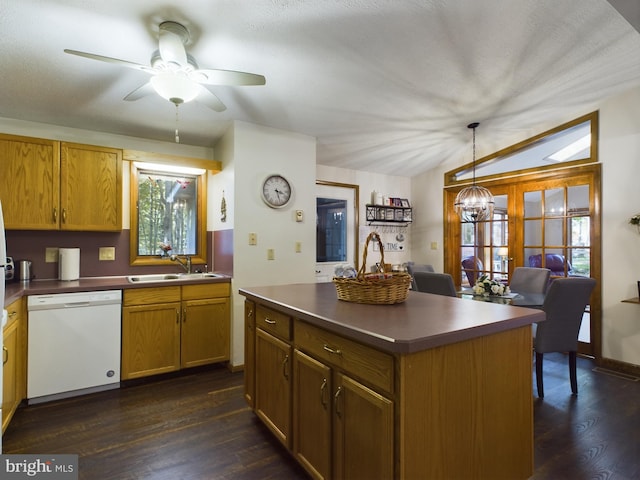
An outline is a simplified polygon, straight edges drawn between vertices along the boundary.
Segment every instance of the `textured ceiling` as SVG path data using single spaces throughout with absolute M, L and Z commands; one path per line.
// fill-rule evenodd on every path
M 485 147 L 504 146 L 522 140 L 541 125 L 573 118 L 596 108 L 602 99 L 640 84 L 640 34 L 624 16 L 606 0 L 189 0 L 160 3 L 156 0 L 3 0 L 0 17 L 0 116 L 171 142 L 175 125 L 175 106 L 156 95 L 128 103 L 121 99 L 148 80 L 146 73 L 62 53 L 68 48 L 146 64 L 157 47 L 158 24 L 166 19 L 180 22 L 189 28 L 193 40 L 187 48 L 203 68 L 231 69 L 263 74 L 267 80 L 266 86 L 210 88 L 229 108 L 220 114 L 192 101 L 180 107 L 180 141 L 185 144 L 212 147 L 233 119 L 315 136 L 318 140 L 317 161 L 321 164 L 405 176 L 415 175 L 445 162 L 453 167 L 470 161 L 470 134 L 465 125 L 480 120 L 476 141 Z M 633 0 L 611 0 L 634 13 Z

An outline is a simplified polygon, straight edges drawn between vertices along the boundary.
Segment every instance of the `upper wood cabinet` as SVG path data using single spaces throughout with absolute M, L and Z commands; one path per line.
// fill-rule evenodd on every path
M 51 140 L 0 134 L 0 197 L 3 207 L 5 228 L 16 230 L 59 230 L 116 231 L 121 230 L 122 218 L 122 151 L 118 149 L 68 143 Z
M 122 221 L 122 150 L 118 149 L 85 145 L 61 143 L 60 196 L 60 212 L 59 219 L 60 229 L 67 230 L 102 231 L 121 231 Z

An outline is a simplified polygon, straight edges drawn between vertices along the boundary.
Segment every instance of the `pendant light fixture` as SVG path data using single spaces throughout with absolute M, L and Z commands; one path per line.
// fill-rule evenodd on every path
M 479 126 L 479 122 L 475 122 L 468 125 L 467 127 L 473 130 L 473 177 L 472 186 L 466 187 L 461 190 L 456 197 L 454 205 L 455 210 L 460 217 L 462 221 L 471 222 L 477 222 L 491 219 L 493 215 L 494 203 L 494 198 L 490 191 L 484 187 L 476 185 L 475 172 L 476 155 L 475 142 L 475 129 Z

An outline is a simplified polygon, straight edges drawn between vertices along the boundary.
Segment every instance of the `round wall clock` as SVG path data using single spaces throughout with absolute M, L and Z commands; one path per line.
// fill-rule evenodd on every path
M 278 174 L 274 174 L 268 176 L 264 181 L 262 187 L 262 198 L 267 205 L 273 208 L 280 208 L 285 206 L 291 199 L 292 191 L 290 184 L 286 178 Z

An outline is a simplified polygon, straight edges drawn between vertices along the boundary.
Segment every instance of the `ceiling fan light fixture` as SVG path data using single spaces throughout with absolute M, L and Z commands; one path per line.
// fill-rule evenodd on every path
M 163 72 L 151 77 L 150 82 L 154 89 L 159 95 L 175 104 L 179 104 L 186 103 L 196 98 L 200 91 L 200 86 L 184 76 L 167 72 Z
M 475 165 L 476 161 L 475 140 L 475 130 L 479 125 L 478 121 L 468 125 L 467 127 L 473 129 L 473 185 L 464 188 L 457 194 L 454 205 L 455 212 L 460 216 L 462 221 L 471 222 L 475 222 L 489 220 L 493 217 L 493 212 L 495 203 L 494 198 L 490 191 L 484 187 L 476 185 L 475 180 Z

